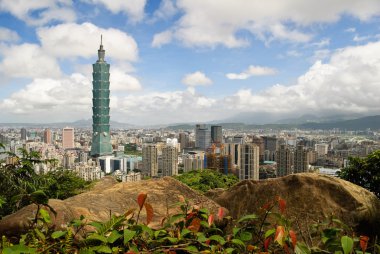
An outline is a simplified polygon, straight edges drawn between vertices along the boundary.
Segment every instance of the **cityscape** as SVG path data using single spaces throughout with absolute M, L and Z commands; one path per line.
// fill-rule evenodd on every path
M 367 247 L 377 254 L 380 214 L 379 164 L 380 153 L 380 0 L 315 1 L 203 0 L 138 0 L 134 1 L 78 0 L 21 1 L 0 0 L 0 170 L 0 253 L 25 253 L 11 251 L 20 246 L 32 253 L 80 253 L 83 249 L 89 253 L 318 253 L 366 253 Z M 11 235 L 26 230 L 30 232 L 15 243 Z M 312 234 L 306 230 L 306 224 L 316 225 Z M 60 245 L 71 240 L 73 250 Z M 172 216 L 175 204 L 182 213 Z M 182 177 L 197 174 L 187 182 Z M 211 184 L 195 188 L 194 184 Z M 223 182 L 221 187 L 211 180 Z M 99 220 L 110 220 L 103 225 Z

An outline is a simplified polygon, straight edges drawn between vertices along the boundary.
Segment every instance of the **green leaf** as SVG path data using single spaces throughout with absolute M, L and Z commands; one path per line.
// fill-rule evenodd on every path
M 247 215 L 242 217 L 238 220 L 238 224 L 239 223 L 249 220 L 254 220 L 258 219 L 258 216 L 254 214 L 249 214 L 251 215 Z
M 241 240 L 247 242 L 245 241 L 250 241 L 252 238 L 252 233 L 246 231 L 242 231 L 240 234 L 240 238 Z
M 113 244 L 111 243 L 113 243 L 121 237 L 122 235 L 117 232 L 119 231 L 113 230 L 110 235 L 109 235 L 107 239 L 109 243 Z
M 295 249 L 295 253 L 298 254 L 310 254 L 311 252 L 307 246 L 303 243 L 299 243 L 299 241 L 296 245 Z
M 104 243 L 107 243 L 107 238 L 103 236 L 96 233 L 91 234 L 90 236 L 88 236 L 86 240 L 96 240 L 100 241 Z
M 267 230 L 264 237 L 265 239 L 274 234 L 276 230 L 277 229 L 270 229 L 268 230 Z
M 225 251 L 225 253 L 230 254 L 234 252 L 236 250 L 233 248 L 227 248 Z
M 40 209 L 39 212 L 40 216 L 42 217 L 43 221 L 47 223 L 51 223 L 51 221 L 52 223 L 51 218 L 48 212 L 44 209 Z
M 61 237 L 67 234 L 67 231 L 56 231 L 52 233 L 51 236 L 53 239 L 56 239 Z
M 245 245 L 244 242 L 240 241 L 242 240 L 236 239 L 232 239 L 231 241 L 232 243 L 241 247 L 244 249 L 245 249 Z
M 352 252 L 353 246 L 353 239 L 347 236 L 343 236 L 341 239 L 341 243 L 344 253 L 344 254 L 348 254 Z
M 40 240 L 45 240 L 46 238 L 44 234 L 37 228 L 35 228 L 34 231 Z
M 48 204 L 48 199 L 49 199 L 47 195 L 42 190 L 38 190 L 30 194 L 30 197 L 32 202 L 37 204 L 41 204 L 45 205 Z
M 237 236 L 235 235 L 242 229 L 240 228 L 235 228 L 237 227 L 233 228 L 233 236 Z
M 124 245 L 125 245 L 136 235 L 136 231 L 132 231 L 128 229 L 124 229 Z
M 2 252 L 4 254 L 29 254 L 36 253 L 36 249 L 34 248 L 30 248 L 24 245 L 13 245 L 15 246 L 8 247 L 3 249 Z
M 89 223 L 90 225 L 95 227 L 98 232 L 103 226 L 103 224 L 99 222 L 94 222 L 96 221 Z M 79 225 L 81 225 L 81 221 L 78 222 L 80 222 Z
M 184 249 L 190 252 L 191 253 L 199 253 L 199 250 L 194 246 L 188 246 Z
M 206 242 L 204 241 L 208 240 L 204 234 L 200 232 L 198 232 L 197 235 L 197 240 L 202 243 L 202 242 Z
M 141 227 L 142 231 L 148 233 L 149 237 L 150 237 L 152 238 L 154 234 L 153 230 L 147 226 L 145 225 L 141 225 Z
M 96 252 L 103 253 L 112 253 L 112 251 L 110 247 L 106 246 L 98 246 L 100 247 L 96 248 Z
M 222 245 L 226 242 L 224 238 L 222 236 L 218 235 L 212 235 L 212 236 L 208 238 L 211 240 L 212 240 L 216 241 L 220 244 Z

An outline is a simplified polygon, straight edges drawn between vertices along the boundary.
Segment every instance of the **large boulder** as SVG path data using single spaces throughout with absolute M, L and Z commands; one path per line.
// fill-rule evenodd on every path
M 56 228 L 64 227 L 69 222 L 74 219 L 78 219 L 82 214 L 89 221 L 105 221 L 109 219 L 111 214 L 121 215 L 131 208 L 138 208 L 136 200 L 139 193 L 144 193 L 148 194 L 147 201 L 152 205 L 154 212 L 153 222 L 149 225 L 154 227 L 159 225 L 162 219 L 168 215 L 172 215 L 179 212 L 179 207 L 174 205 L 180 201 L 180 195 L 189 201 L 191 205 L 196 205 L 202 208 L 206 208 L 211 212 L 216 213 L 220 206 L 211 200 L 171 177 L 165 177 L 161 179 L 154 179 L 128 183 L 119 183 L 111 177 L 105 177 L 99 182 L 89 191 L 64 200 L 50 199 L 49 204 L 57 212 L 56 216 L 52 215 L 53 222 Z M 5 217 L 0 222 L 0 235 L 16 235 L 26 230 L 37 209 L 36 205 L 30 205 L 23 208 L 15 213 Z M 145 222 L 145 214 L 143 210 L 141 216 L 141 220 Z
M 258 213 L 262 205 L 279 197 L 286 200 L 286 214 L 293 220 L 297 220 L 303 227 L 301 230 L 315 222 L 323 220 L 327 217 L 333 215 L 340 219 L 346 224 L 355 228 L 358 232 L 373 235 L 375 234 L 380 235 L 380 200 L 372 193 L 361 187 L 339 178 L 322 175 L 307 173 L 302 173 L 279 178 L 258 181 L 250 180 L 244 180 L 224 191 L 217 190 L 205 194 L 220 205 L 228 209 L 231 216 L 237 218 L 245 214 Z

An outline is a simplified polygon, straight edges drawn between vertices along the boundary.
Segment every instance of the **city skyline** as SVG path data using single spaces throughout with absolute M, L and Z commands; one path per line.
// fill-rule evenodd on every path
M 108 1 L 102 0 L 64 1 L 14 1 L 2 0 L 0 4 L 0 69 L 2 75 L 0 99 L 0 118 L 2 122 L 62 122 L 91 118 L 92 94 L 91 64 L 95 59 L 101 33 L 107 49 L 107 60 L 111 65 L 111 120 L 133 124 L 162 124 L 188 122 L 207 122 L 241 117 L 279 119 L 298 117 L 304 114 L 326 115 L 349 114 L 375 115 L 380 114 L 379 96 L 380 74 L 380 2 L 375 0 L 323 1 L 265 1 L 191 1 L 187 0 L 137 1 Z

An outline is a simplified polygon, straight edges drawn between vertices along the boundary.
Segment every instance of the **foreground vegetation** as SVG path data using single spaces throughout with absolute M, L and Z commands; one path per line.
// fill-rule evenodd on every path
M 89 184 L 89 183 L 78 177 L 74 172 L 61 169 L 56 169 L 45 174 L 37 174 L 34 169 L 34 165 L 40 163 L 55 163 L 55 160 L 42 160 L 40 153 L 32 151 L 33 152 L 28 152 L 24 149 L 20 149 L 21 156 L 16 156 L 16 154 L 2 151 L 1 153 L 5 153 L 12 159 L 12 163 L 7 164 L 4 162 L 0 162 L 0 219 L 4 216 L 14 212 L 26 205 L 33 203 L 33 199 L 41 190 L 48 198 L 65 199 L 75 195 L 83 191 Z M 4 146 L 0 144 L 0 151 Z
M 38 204 L 37 217 L 31 221 L 29 232 L 13 240 L 3 237 L 0 243 L 0 251 L 5 254 L 18 253 L 125 253 L 129 254 L 146 253 L 304 253 L 339 253 L 343 254 L 356 253 L 380 253 L 380 246 L 366 236 L 357 236 L 337 219 L 330 218 L 324 223 L 312 225 L 309 235 L 297 235 L 286 215 L 286 201 L 280 198 L 274 202 L 265 204 L 257 215 L 246 215 L 237 220 L 224 216 L 224 211 L 221 207 L 217 214 L 211 214 L 206 210 L 190 206 L 188 202 L 182 198 L 178 204 L 182 212 L 163 219 L 157 228 L 148 227 L 154 216 L 153 208 L 147 201 L 147 195 L 142 193 L 137 196 L 137 209 L 130 209 L 120 216 L 113 216 L 108 222 L 88 222 L 82 217 L 71 222 L 65 230 L 55 231 L 51 224 L 52 220 L 47 210 L 42 209 L 43 204 Z M 146 215 L 146 222 L 141 222 L 140 215 L 144 211 Z M 91 225 L 95 230 L 91 232 L 85 232 L 84 228 Z
M 227 175 L 211 170 L 206 169 L 204 170 L 197 170 L 191 171 L 175 177 L 178 180 L 187 185 L 193 189 L 197 190 L 203 193 L 211 189 L 220 188 L 226 188 L 230 187 L 239 181 L 237 177 L 231 174 Z

